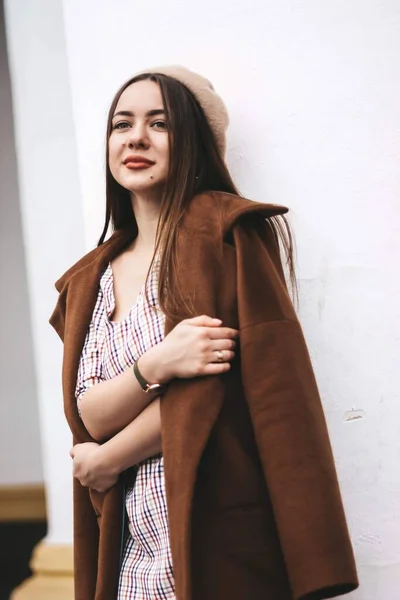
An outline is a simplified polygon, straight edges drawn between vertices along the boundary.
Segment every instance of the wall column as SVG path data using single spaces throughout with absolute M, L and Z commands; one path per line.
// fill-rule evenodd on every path
M 33 338 L 34 361 L 40 419 L 41 444 L 48 519 L 48 535 L 34 550 L 31 563 L 34 574 L 13 593 L 12 600 L 73 600 L 72 544 L 72 488 L 71 463 L 68 453 L 71 443 L 71 436 L 63 414 L 61 387 L 62 344 L 48 322 L 57 298 L 53 283 L 68 267 L 84 253 L 83 211 L 79 183 L 65 43 L 62 3 L 56 0 L 7 0 L 5 4 L 6 29 L 12 91 L 23 233 L 27 271 L 30 315 Z

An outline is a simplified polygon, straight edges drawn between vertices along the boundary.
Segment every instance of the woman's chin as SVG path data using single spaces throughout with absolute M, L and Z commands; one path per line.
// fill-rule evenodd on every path
M 132 193 L 145 193 L 162 187 L 165 181 L 148 176 L 139 175 L 119 182 L 123 187 Z

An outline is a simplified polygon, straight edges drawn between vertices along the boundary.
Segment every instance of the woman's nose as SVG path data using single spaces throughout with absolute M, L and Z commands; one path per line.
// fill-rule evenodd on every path
M 133 147 L 138 146 L 143 147 L 148 143 L 147 141 L 146 130 L 144 124 L 135 123 L 134 127 L 131 128 L 129 132 L 128 143 L 129 147 Z

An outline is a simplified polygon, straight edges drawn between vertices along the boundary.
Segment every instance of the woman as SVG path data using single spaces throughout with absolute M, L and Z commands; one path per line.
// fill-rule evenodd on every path
M 279 252 L 279 240 L 283 241 L 292 273 L 290 232 L 285 233 L 284 207 L 255 203 L 239 196 L 224 162 L 227 112 L 208 80 L 179 66 L 149 70 L 131 79 L 118 91 L 110 108 L 107 132 L 107 218 L 98 247 L 80 260 L 55 284 L 61 295 L 50 321 L 64 341 L 63 385 L 66 415 L 73 434 L 75 530 L 74 535 L 76 600 L 160 600 L 323 599 L 346 593 L 357 587 L 357 578 L 323 413 L 304 340 L 286 288 Z M 104 242 L 110 223 L 114 233 Z

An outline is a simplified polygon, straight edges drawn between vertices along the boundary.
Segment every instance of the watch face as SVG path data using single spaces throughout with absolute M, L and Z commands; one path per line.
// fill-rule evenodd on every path
M 161 384 L 155 383 L 156 384 L 151 384 L 147 386 L 146 392 L 153 392 L 158 391 L 156 392 L 163 393 L 165 390 L 165 386 Z

